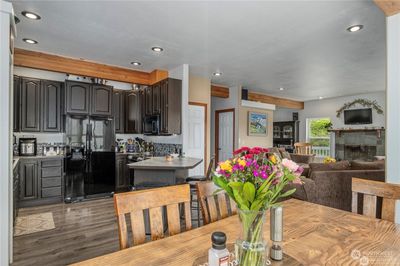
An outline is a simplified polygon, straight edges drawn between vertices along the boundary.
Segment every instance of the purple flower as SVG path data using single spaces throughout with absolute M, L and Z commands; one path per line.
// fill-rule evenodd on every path
M 267 179 L 268 178 L 268 174 L 264 171 L 261 172 L 261 176 L 263 179 Z
M 257 177 L 259 176 L 259 172 L 257 170 L 253 170 L 253 174 L 256 178 Z

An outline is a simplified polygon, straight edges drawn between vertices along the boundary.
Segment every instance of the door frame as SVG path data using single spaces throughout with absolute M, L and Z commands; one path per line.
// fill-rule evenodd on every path
M 208 167 L 207 162 L 208 162 L 207 149 L 207 118 L 208 112 L 207 114 L 208 105 L 209 104 L 205 103 L 189 101 L 189 105 L 200 106 L 204 108 L 204 115 L 205 113 L 204 122 L 204 170 L 205 176 Z
M 215 152 L 215 157 L 217 164 L 219 161 L 219 154 L 218 150 L 219 144 L 219 115 L 220 113 L 231 112 L 233 113 L 233 144 L 232 142 L 233 147 L 232 148 L 234 152 L 235 148 L 235 108 L 227 108 L 229 109 L 224 109 L 216 110 L 215 113 L 215 148 L 214 146 Z

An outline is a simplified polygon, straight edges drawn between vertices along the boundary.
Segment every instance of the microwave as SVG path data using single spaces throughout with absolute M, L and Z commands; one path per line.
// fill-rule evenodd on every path
M 149 116 L 145 116 L 143 120 L 143 134 L 148 135 L 159 135 L 160 119 L 158 115 L 147 115 Z

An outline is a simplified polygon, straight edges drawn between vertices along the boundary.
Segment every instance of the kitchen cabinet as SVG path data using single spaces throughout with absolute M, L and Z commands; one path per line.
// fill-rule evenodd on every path
M 116 157 L 116 170 L 115 174 L 116 180 L 116 191 L 126 191 L 128 188 L 130 184 L 129 175 L 129 169 L 127 166 L 127 155 L 125 154 L 117 154 Z
M 142 133 L 142 102 L 141 100 L 142 98 L 141 93 L 143 92 L 137 91 L 127 91 L 125 97 L 125 133 Z
M 19 117 L 20 113 L 20 87 L 21 85 L 20 80 L 21 82 L 20 77 L 16 76 L 14 76 L 13 81 L 13 131 L 16 132 L 20 131 L 20 121 Z
M 93 84 L 91 88 L 91 115 L 98 116 L 112 116 L 112 112 L 113 94 L 112 87 L 110 86 L 103 85 L 97 84 Z
M 152 115 L 153 113 L 153 106 L 152 108 L 153 102 L 153 97 L 152 88 L 153 87 L 149 86 L 145 88 L 144 89 L 144 97 L 145 111 L 145 115 Z
M 160 92 L 161 82 L 158 83 L 157 83 L 153 86 L 152 87 L 152 114 L 155 115 L 159 115 L 160 113 Z
M 42 132 L 61 132 L 62 116 L 61 98 L 62 88 L 62 83 L 56 81 L 42 80 L 41 83 L 42 91 L 42 95 L 41 99 L 42 103 Z
M 63 187 L 64 174 L 63 171 L 63 158 L 57 157 L 59 158 L 28 158 L 30 159 L 20 158 L 19 176 L 20 182 L 19 201 L 18 205 L 22 207 L 34 206 L 52 203 L 57 203 L 62 201 L 64 188 Z
M 88 115 L 90 111 L 90 94 L 91 84 L 87 83 L 72 81 L 65 81 L 66 105 L 66 112 L 69 114 L 75 114 Z
M 281 122 L 274 122 L 273 125 L 273 146 L 276 147 L 284 147 L 287 151 L 292 152 L 294 149 L 294 143 L 298 142 L 299 140 L 299 121 L 283 121 Z
M 20 116 L 21 120 L 21 131 L 32 132 L 40 132 L 41 128 L 40 125 L 41 111 L 40 107 L 41 89 L 41 81 L 37 79 L 27 78 L 22 78 L 21 85 L 21 89 L 20 91 L 21 95 L 20 100 L 21 98 L 21 112 Z
M 125 95 L 123 91 L 118 90 L 114 90 L 113 95 L 113 111 L 115 128 L 115 132 L 118 133 L 124 133 L 125 131 L 125 126 L 124 128 L 125 120 Z
M 182 98 L 182 81 L 180 80 L 168 78 L 159 82 L 160 90 L 160 133 L 169 135 L 170 134 L 181 134 L 181 120 Z
M 18 164 L 14 167 L 13 174 L 13 220 L 15 225 L 15 220 L 17 216 L 18 212 L 18 207 L 19 195 L 20 187 L 19 189 L 20 184 L 19 165 L 19 163 L 16 163 Z

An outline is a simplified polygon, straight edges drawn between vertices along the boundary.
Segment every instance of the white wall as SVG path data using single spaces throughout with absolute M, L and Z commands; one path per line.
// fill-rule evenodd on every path
M 385 110 L 386 103 L 384 90 L 383 92 L 370 93 L 351 96 L 347 96 L 327 99 L 310 101 L 305 102 L 304 106 L 304 110 L 299 110 L 279 109 L 274 112 L 274 122 L 279 121 L 292 121 L 292 112 L 299 112 L 300 130 L 300 141 L 306 141 L 306 119 L 311 118 L 330 118 L 333 124 L 333 128 L 339 128 L 350 127 L 354 128 L 375 127 L 385 127 L 385 113 L 380 115 L 373 110 L 373 123 L 366 125 L 344 125 L 343 113 L 340 118 L 336 118 L 336 111 L 342 107 L 346 103 L 361 98 L 371 100 L 376 100 L 381 107 Z M 364 107 L 358 105 L 354 107 L 356 109 Z
M 234 140 L 236 149 L 238 146 L 238 128 L 239 130 L 238 124 L 239 126 L 238 119 L 239 115 L 238 114 L 238 105 L 239 99 L 238 101 L 239 92 L 238 94 L 239 87 L 233 87 L 229 88 L 229 97 L 227 98 L 211 97 L 211 129 L 210 127 L 211 133 L 211 142 L 210 140 L 211 146 L 211 154 L 215 154 L 215 111 L 218 110 L 228 109 L 235 108 L 235 138 Z

